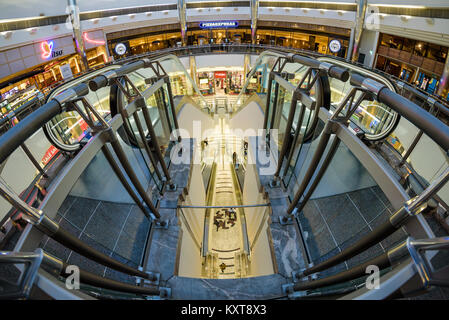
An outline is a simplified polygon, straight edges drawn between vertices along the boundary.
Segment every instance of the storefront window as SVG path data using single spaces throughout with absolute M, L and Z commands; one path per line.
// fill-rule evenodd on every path
M 408 52 L 413 52 L 413 51 L 415 44 L 415 40 L 407 39 L 403 39 L 403 44 L 401 50 Z
M 427 57 L 436 61 L 444 63 L 446 60 L 447 54 L 449 49 L 438 45 L 433 44 L 429 44 L 428 46 Z
M 427 47 L 426 43 L 422 42 L 416 42 L 414 49 L 414 54 L 418 56 L 425 57 L 426 55 L 426 51 Z

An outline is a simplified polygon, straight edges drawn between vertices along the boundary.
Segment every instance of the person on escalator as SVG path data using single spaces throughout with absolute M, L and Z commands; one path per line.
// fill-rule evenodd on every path
M 217 217 L 214 217 L 214 224 L 217 228 L 216 232 L 217 231 L 218 232 L 220 226 L 220 222 L 218 221 Z

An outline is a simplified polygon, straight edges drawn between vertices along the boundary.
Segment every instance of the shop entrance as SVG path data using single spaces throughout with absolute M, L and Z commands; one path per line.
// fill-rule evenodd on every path
M 228 89 L 227 86 L 227 72 L 225 71 L 216 71 L 215 73 L 214 71 L 215 94 L 218 95 L 223 95 L 227 94 Z
M 197 70 L 198 74 L 199 84 L 200 90 L 203 95 L 215 95 L 219 96 L 230 95 L 237 95 L 239 94 L 244 83 L 244 77 L 243 68 L 239 67 L 217 67 L 213 68 L 202 68 Z

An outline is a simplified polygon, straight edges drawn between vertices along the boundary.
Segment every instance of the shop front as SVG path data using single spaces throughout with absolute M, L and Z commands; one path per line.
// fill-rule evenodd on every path
M 181 33 L 179 29 L 179 24 L 168 24 L 159 26 L 139 28 L 131 30 L 118 31 L 106 34 L 107 42 L 110 56 L 117 60 L 123 58 L 148 52 L 160 50 L 181 45 Z
M 239 67 L 215 67 L 213 68 L 202 68 L 197 70 L 198 77 L 199 81 L 199 89 L 203 95 L 238 95 L 240 92 L 244 84 L 244 73 L 243 68 Z
M 448 53 L 448 48 L 446 47 L 406 38 L 394 36 L 386 34 L 381 34 L 376 59 L 375 68 L 381 70 L 415 86 L 431 94 L 435 94 L 437 92 L 443 72 Z M 443 99 L 449 92 L 449 86 L 443 89 Z
M 1 96 L 0 101 L 2 115 L 14 110 L 33 98 L 38 94 L 47 94 L 54 86 L 83 72 L 81 59 L 75 51 L 73 40 L 71 36 L 46 40 L 0 52 L 0 92 Z M 102 65 L 108 61 L 103 33 L 102 31 L 95 31 L 82 34 L 83 35 L 89 67 L 92 68 Z

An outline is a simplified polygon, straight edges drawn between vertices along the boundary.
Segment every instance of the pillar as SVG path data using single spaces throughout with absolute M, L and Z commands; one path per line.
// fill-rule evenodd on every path
M 256 42 L 256 36 L 257 24 L 258 16 L 259 0 L 251 0 L 250 4 L 251 8 L 251 34 L 252 44 L 255 44 Z
M 178 0 L 177 6 L 178 10 L 178 14 L 180 23 L 181 35 L 182 45 L 185 46 L 187 42 L 187 38 L 186 34 L 187 30 L 186 17 L 186 0 Z
M 448 93 L 449 87 L 449 53 L 446 58 L 446 60 L 445 65 L 443 70 L 443 74 L 440 81 L 437 92 L 437 95 L 442 96 L 443 96 L 444 99 L 446 99 Z
M 357 61 L 358 57 L 359 47 L 363 31 L 363 30 L 367 8 L 367 0 L 357 0 L 357 9 L 354 28 L 354 36 L 350 45 L 352 48 L 351 60 L 354 62 Z
M 189 57 L 189 64 L 191 77 L 194 83 L 198 86 L 199 86 L 199 84 L 197 72 L 197 68 L 195 56 L 191 55 Z
M 80 56 L 85 70 L 89 69 L 86 52 L 84 45 L 83 36 L 80 19 L 79 8 L 77 4 L 76 0 L 67 0 L 69 11 L 69 18 L 71 23 L 72 29 L 73 38 L 75 42 L 75 48 L 77 52 Z

